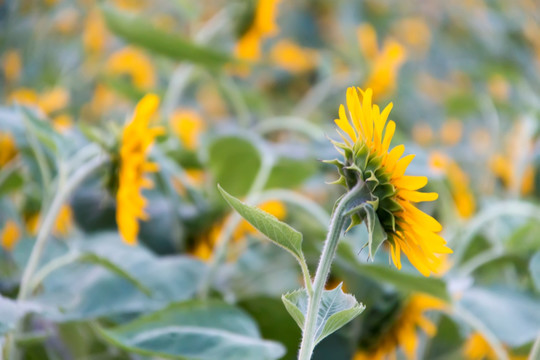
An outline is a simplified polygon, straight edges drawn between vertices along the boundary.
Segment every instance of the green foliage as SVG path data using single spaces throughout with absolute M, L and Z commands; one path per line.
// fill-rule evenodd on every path
M 354 296 L 344 293 L 341 288 L 341 284 L 333 290 L 324 290 L 322 296 L 321 305 L 319 309 L 316 323 L 315 344 L 316 344 L 348 323 L 364 311 L 365 306 L 358 303 Z M 305 289 L 300 289 L 282 296 L 283 303 L 290 314 L 302 330 L 304 327 L 305 319 L 308 307 L 308 296 Z
M 218 189 L 226 200 L 240 215 L 277 245 L 288 251 L 302 263 L 304 260 L 304 255 L 302 251 L 302 234 L 297 231 L 285 223 L 280 221 L 272 215 L 265 212 L 260 209 L 245 204 L 229 194 L 218 184 Z
M 148 356 L 155 356 L 174 359 L 227 360 L 245 359 L 262 360 L 279 359 L 284 353 L 284 348 L 279 344 L 261 339 L 256 324 L 246 313 L 232 306 L 219 302 L 202 302 L 193 301 L 183 303 L 173 304 L 164 309 L 148 315 L 143 316 L 131 322 L 112 329 L 97 328 L 107 341 L 126 350 Z
M 213 68 L 219 67 L 232 60 L 228 55 L 208 48 L 197 45 L 176 35 L 167 33 L 158 29 L 143 19 L 121 13 L 109 6 L 105 5 L 101 7 L 107 24 L 111 31 L 128 42 L 142 47 L 157 54 L 165 56 L 178 61 L 190 61 L 202 66 Z
M 212 141 L 208 148 L 208 168 L 217 183 L 228 189 L 233 196 L 242 196 L 246 194 L 254 180 L 261 164 L 261 155 L 256 145 L 246 137 L 234 136 L 223 136 Z
M 533 295 L 526 292 L 516 290 L 506 287 L 499 286 L 492 288 L 476 288 L 468 289 L 458 303 L 485 324 L 502 342 L 514 346 L 522 345 L 534 340 L 540 331 L 540 299 L 537 295 Z

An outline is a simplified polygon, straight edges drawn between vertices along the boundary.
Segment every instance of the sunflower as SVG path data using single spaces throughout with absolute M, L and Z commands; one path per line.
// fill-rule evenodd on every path
M 399 145 L 390 150 L 390 144 L 396 128 L 394 121 L 386 121 L 394 104 L 390 103 L 382 112 L 377 105 L 372 104 L 372 89 L 364 91 L 352 87 L 347 90 L 347 110 L 342 104 L 339 110 L 339 118 L 335 122 L 343 142 L 333 142 L 337 149 L 344 157 L 344 163 L 337 160 L 331 162 L 338 166 L 341 177 L 337 182 L 350 189 L 360 182 L 365 184 L 364 189 L 386 234 L 392 260 L 397 268 L 401 269 L 401 251 L 405 254 L 411 263 L 425 276 L 437 271 L 441 261 L 438 254 L 453 252 L 446 246 L 446 242 L 438 233 L 443 229 L 437 221 L 416 207 L 414 203 L 437 200 L 437 193 L 425 193 L 417 191 L 427 184 L 427 178 L 423 176 L 410 176 L 404 174 L 414 155 L 402 156 L 404 152 L 404 145 Z
M 159 98 L 153 94 L 148 94 L 140 100 L 136 107 L 133 117 L 123 130 L 120 154 L 120 163 L 116 219 L 121 236 L 125 242 L 132 245 L 136 243 L 139 229 L 138 219 L 145 220 L 149 217 L 144 212 L 146 200 L 141 193 L 141 189 L 154 186 L 151 180 L 144 177 L 145 173 L 158 171 L 158 165 L 147 161 L 147 154 L 156 136 L 163 133 L 163 128 L 149 128 L 150 121 L 159 106 Z
M 240 59 L 253 61 L 259 59 L 261 55 L 260 50 L 261 43 L 263 39 L 274 35 L 278 32 L 278 27 L 276 23 L 276 19 L 280 0 L 258 0 L 252 23 L 246 32 L 242 35 L 237 44 L 236 53 Z
M 12 220 L 8 220 L 4 225 L 3 229 L 0 233 L 0 244 L 4 249 L 11 252 L 19 240 L 21 236 L 21 232 L 16 222 Z
M 436 327 L 429 319 L 425 317 L 424 313 L 435 310 L 443 310 L 446 306 L 444 302 L 428 295 L 420 294 L 414 294 L 408 300 L 404 306 L 398 309 L 398 313 L 393 322 L 385 332 L 380 336 L 378 340 L 369 347 L 364 349 L 359 349 L 352 360 L 373 360 L 396 359 L 396 352 L 401 348 L 408 359 L 415 359 L 418 343 L 418 339 L 417 328 L 422 329 L 428 336 L 433 337 L 436 332 Z
M 15 141 L 10 133 L 0 131 L 0 168 L 2 167 L 12 160 L 17 154 L 17 150 Z
M 478 332 L 471 333 L 466 342 L 463 350 L 463 354 L 466 360 L 495 360 L 499 358 L 496 353 L 488 342 L 483 335 Z M 517 355 L 510 353 L 508 348 L 506 348 L 508 355 L 509 360 L 527 360 L 529 356 L 523 355 Z

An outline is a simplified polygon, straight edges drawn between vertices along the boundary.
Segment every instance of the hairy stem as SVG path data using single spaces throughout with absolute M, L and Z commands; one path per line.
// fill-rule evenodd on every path
M 309 296 L 307 313 L 303 331 L 303 335 L 298 360 L 310 360 L 315 346 L 315 336 L 316 324 L 322 295 L 326 281 L 330 271 L 332 262 L 335 256 L 341 233 L 345 224 L 346 217 L 344 215 L 350 202 L 356 197 L 364 184 L 359 183 L 341 199 L 335 208 L 332 217 L 322 253 L 313 284 L 313 291 L 311 296 Z

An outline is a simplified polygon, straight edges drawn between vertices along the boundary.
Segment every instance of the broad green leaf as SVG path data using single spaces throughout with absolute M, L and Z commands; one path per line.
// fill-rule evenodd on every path
M 247 193 L 259 170 L 262 156 L 254 142 L 247 138 L 233 135 L 226 135 L 218 138 L 211 142 L 208 148 L 207 157 L 207 166 L 216 182 L 220 184 L 230 192 L 233 196 L 243 196 Z
M 348 244 L 343 242 L 339 244 L 338 255 L 335 260 L 336 264 L 345 269 L 348 269 L 362 275 L 370 277 L 376 280 L 391 284 L 397 289 L 407 293 L 416 292 L 420 292 L 428 294 L 446 301 L 450 300 L 446 287 L 446 283 L 441 279 L 430 277 L 428 278 L 398 270 L 389 265 L 369 264 L 359 262 L 356 256 Z
M 95 264 L 72 263 L 56 270 L 43 281 L 43 292 L 32 300 L 47 306 L 51 310 L 47 312 L 48 317 L 58 321 L 68 321 L 98 318 L 106 316 L 152 311 L 163 307 L 173 302 L 184 301 L 194 296 L 205 271 L 205 265 L 194 258 L 183 256 L 158 257 L 141 246 L 134 247 L 124 244 L 117 234 L 99 234 L 88 238 L 80 245 L 78 250 L 85 253 L 92 253 L 94 258 L 113 265 L 118 269 L 113 272 Z M 128 278 L 119 275 L 118 271 L 128 274 Z M 150 291 L 149 295 L 142 291 L 141 287 Z
M 381 225 L 377 215 L 372 205 L 370 204 L 366 204 L 362 207 L 365 209 L 367 222 L 366 223 L 367 228 L 369 237 L 368 245 L 369 251 L 369 257 L 372 259 L 384 241 L 386 240 L 387 236 Z
M 130 43 L 143 47 L 157 54 L 163 55 L 175 60 L 184 61 L 189 61 L 199 65 L 210 67 L 218 67 L 233 60 L 229 55 L 209 48 L 197 45 L 179 36 L 168 33 L 158 29 L 149 22 L 142 18 L 123 14 L 108 6 L 103 6 L 102 9 L 108 28 L 115 34 Z
M 365 306 L 358 303 L 354 296 L 344 293 L 341 288 L 341 284 L 333 290 L 324 290 L 322 295 L 321 302 L 316 323 L 315 340 L 316 344 L 345 325 L 364 311 Z M 308 296 L 305 289 L 301 289 L 281 296 L 287 310 L 300 327 L 303 330 L 308 304 Z
M 531 273 L 531 276 L 535 285 L 536 289 L 540 291 L 540 252 L 536 252 L 534 256 L 531 259 L 529 264 L 529 268 Z
M 293 188 L 299 186 L 316 172 L 317 168 L 317 162 L 313 159 L 298 159 L 282 156 L 278 157 L 267 182 L 266 188 Z
M 495 288 L 475 288 L 467 289 L 460 300 L 459 305 L 467 310 L 477 318 L 502 342 L 512 347 L 523 345 L 537 338 L 540 331 L 540 296 L 506 287 L 499 286 Z
M 151 295 L 151 290 L 140 282 L 140 281 L 125 270 L 119 265 L 102 256 L 100 256 L 94 253 L 83 253 L 78 257 L 77 261 L 82 262 L 97 264 L 127 280 L 137 287 L 139 290 L 147 295 Z
M 255 207 L 247 205 L 226 192 L 219 184 L 218 188 L 224 198 L 240 215 L 277 245 L 282 247 L 290 252 L 301 262 L 304 257 L 302 250 L 302 234 L 291 227 L 287 224 L 280 221 L 274 216 L 263 211 Z
M 39 312 L 40 307 L 35 304 L 28 302 L 18 302 L 0 295 L 0 336 L 14 329 L 15 329 L 17 322 L 26 314 L 30 312 Z
M 163 357 L 174 359 L 221 360 L 236 360 L 240 359 L 261 360 L 279 359 L 284 355 L 284 347 L 277 343 L 261 339 L 256 323 L 243 311 L 230 305 L 219 302 L 211 302 L 207 303 L 192 301 L 170 305 L 164 309 L 141 317 L 127 324 L 111 329 L 97 328 L 107 341 L 126 350 L 148 356 Z
M 284 307 L 279 298 L 269 297 L 256 297 L 241 301 L 238 305 L 250 314 L 259 325 L 263 338 L 273 340 L 281 343 L 286 347 L 287 351 L 286 355 L 281 360 L 297 360 L 298 345 L 301 340 L 301 331 Z

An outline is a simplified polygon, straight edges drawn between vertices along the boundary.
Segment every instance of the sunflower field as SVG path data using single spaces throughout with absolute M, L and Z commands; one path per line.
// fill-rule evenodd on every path
M 421 360 L 540 360 L 540 3 L 535 0 L 457 0 L 451 1 L 333 0 L 0 0 L 0 359 L 11 360 Z

